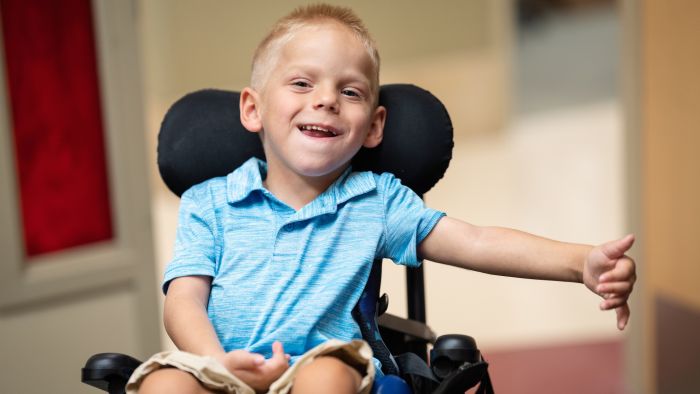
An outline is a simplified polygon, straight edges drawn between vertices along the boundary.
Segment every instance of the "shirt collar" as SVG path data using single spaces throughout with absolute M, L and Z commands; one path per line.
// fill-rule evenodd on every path
M 376 182 L 371 172 L 352 172 L 349 167 L 330 187 L 302 210 L 310 209 L 319 213 L 319 211 L 335 211 L 338 205 L 355 197 L 376 189 Z M 227 176 L 227 203 L 235 203 L 241 201 L 253 192 L 258 190 L 264 193 L 269 193 L 262 184 L 267 172 L 267 163 L 253 156 L 242 165 Z
M 267 172 L 267 164 L 263 161 L 255 157 L 251 157 L 239 167 L 227 176 L 227 199 L 228 203 L 236 203 L 246 198 L 251 193 L 256 190 L 264 191 L 263 179 Z

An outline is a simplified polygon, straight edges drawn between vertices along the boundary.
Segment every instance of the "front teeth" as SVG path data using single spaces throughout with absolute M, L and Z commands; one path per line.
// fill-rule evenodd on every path
M 304 125 L 300 127 L 303 130 L 308 130 L 319 131 L 331 134 L 334 136 L 338 135 L 334 132 L 318 126 L 312 125 Z

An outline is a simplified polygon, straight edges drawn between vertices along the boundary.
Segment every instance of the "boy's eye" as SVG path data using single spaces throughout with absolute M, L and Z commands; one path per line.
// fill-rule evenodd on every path
M 361 97 L 360 93 L 354 90 L 350 89 L 343 89 L 342 92 L 343 95 L 350 97 L 357 98 Z
M 291 83 L 293 86 L 305 88 L 310 87 L 310 85 L 308 82 L 304 81 L 295 81 Z

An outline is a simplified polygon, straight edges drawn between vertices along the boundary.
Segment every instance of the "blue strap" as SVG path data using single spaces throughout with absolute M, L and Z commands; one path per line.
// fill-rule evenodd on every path
M 404 380 L 399 377 L 395 375 L 385 375 L 387 376 L 380 377 L 376 379 L 372 388 L 371 394 L 412 394 L 411 388 L 409 386 Z

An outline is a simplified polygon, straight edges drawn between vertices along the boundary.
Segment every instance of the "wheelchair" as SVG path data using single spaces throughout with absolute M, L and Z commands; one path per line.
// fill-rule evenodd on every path
M 473 338 L 465 335 L 445 335 L 438 338 L 426 324 L 422 268 L 407 268 L 407 283 L 409 320 L 384 313 L 388 306 L 388 295 L 379 296 L 382 261 L 377 259 L 373 264 L 370 276 L 363 293 L 353 312 L 363 337 L 370 345 L 376 358 L 382 363 L 383 377 L 376 380 L 372 392 L 378 394 L 444 394 L 461 393 L 478 385 L 477 394 L 493 393 L 487 363 L 480 353 Z M 162 179 L 172 192 L 179 196 L 191 186 L 213 177 L 226 175 L 253 156 L 264 159 L 262 145 L 257 135 L 244 129 L 239 120 L 238 93 L 219 90 L 203 90 L 186 95 L 174 104 L 165 115 L 158 137 L 158 165 Z M 382 144 L 372 149 L 363 149 L 353 158 L 352 168 L 359 171 L 391 172 L 421 197 L 443 177 L 451 159 L 453 144 L 452 124 L 444 105 L 429 92 L 412 85 L 396 84 L 380 86 L 379 103 L 388 109 Z M 129 376 L 141 362 L 129 356 L 117 353 L 100 353 L 89 358 L 82 370 L 82 382 L 113 394 L 122 393 Z M 433 347 L 428 354 L 429 343 Z

